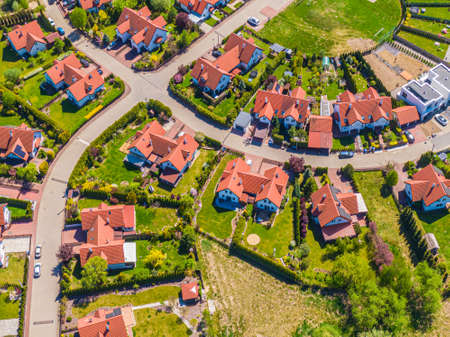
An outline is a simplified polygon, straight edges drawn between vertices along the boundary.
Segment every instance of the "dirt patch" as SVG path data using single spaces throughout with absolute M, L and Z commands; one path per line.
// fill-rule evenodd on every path
M 133 140 L 133 136 L 132 138 L 126 141 L 119 149 L 119 151 L 123 153 L 128 154 L 128 149 L 131 144 Z
M 421 127 L 426 137 L 428 137 L 432 136 L 433 133 L 436 133 L 441 131 L 439 127 L 437 126 L 433 120 L 430 120 L 425 123 L 421 124 Z
M 279 337 L 290 336 L 297 326 L 305 320 L 317 325 L 325 321 L 335 324 L 342 315 L 333 309 L 332 298 L 324 297 L 307 292 L 303 292 L 298 286 L 290 285 L 278 280 L 271 276 L 234 256 L 229 256 L 228 252 L 211 241 L 202 242 L 201 253 L 205 261 L 206 268 L 207 284 L 209 288 L 208 294 L 216 300 L 216 307 L 220 314 L 220 322 L 227 325 L 231 322 L 237 322 L 242 318 L 245 328 L 244 336 L 275 336 Z
M 407 83 L 407 81 L 402 77 L 398 75 L 373 54 L 363 57 L 370 66 L 377 76 L 381 81 L 388 91 L 391 91 Z
M 357 38 L 347 39 L 347 45 L 348 45 L 350 49 L 357 50 L 365 50 L 370 48 L 376 45 L 376 44 L 373 40 L 369 39 Z
M 259 244 L 260 242 L 260 237 L 256 234 L 250 234 L 249 236 L 248 234 L 247 240 L 248 244 L 252 246 L 255 246 Z

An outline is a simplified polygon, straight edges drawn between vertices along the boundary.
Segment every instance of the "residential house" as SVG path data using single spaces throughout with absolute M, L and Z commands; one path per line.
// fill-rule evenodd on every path
M 229 37 L 224 47 L 225 53 L 212 62 L 204 58 L 198 59 L 191 73 L 193 83 L 199 87 L 205 92 L 211 96 L 216 97 L 222 93 L 228 86 L 235 75 L 248 72 L 252 67 L 260 61 L 263 56 L 262 49 L 256 46 L 252 38 L 246 39 L 241 36 L 233 33 Z
M 311 213 L 315 222 L 319 225 L 325 241 L 332 241 L 340 238 L 357 236 L 352 223 L 358 223 L 358 221 L 363 220 L 368 211 L 361 193 L 342 193 L 340 190 L 329 184 L 326 184 L 311 195 L 312 204 Z
M 86 234 L 86 242 L 73 247 L 74 254 L 79 255 L 81 266 L 84 266 L 91 257 L 98 256 L 105 260 L 108 264 L 108 269 L 113 270 L 129 268 L 134 268 L 136 264 L 136 243 L 123 241 L 123 233 L 134 231 L 136 224 L 135 210 L 134 205 L 119 205 L 109 206 L 103 203 L 97 208 L 89 208 L 81 210 L 81 228 Z
M 419 114 L 422 121 L 443 108 L 449 105 L 450 97 L 450 69 L 444 64 L 442 63 L 437 65 L 422 76 L 419 79 L 410 81 L 401 88 L 398 98 L 403 100 L 409 104 L 416 106 Z
M 240 112 L 233 124 L 233 129 L 243 134 L 245 134 L 248 129 L 248 128 L 251 123 L 252 119 L 251 115 L 247 112 L 243 111 L 240 111 Z
M 133 332 L 132 327 L 136 326 L 136 322 L 131 304 L 130 306 L 119 307 L 108 309 L 101 308 L 90 314 L 77 320 L 77 327 L 79 337 L 133 337 Z
M 144 129 L 138 132 L 128 149 L 129 151 L 124 160 L 130 164 L 139 167 L 146 165 L 151 167 L 156 172 L 159 168 L 160 173 L 159 178 L 164 182 L 172 186 L 175 186 L 184 173 L 191 165 L 195 158 L 199 145 L 190 134 L 180 133 L 175 139 L 167 136 L 165 130 L 156 120 L 146 125 Z
M 67 88 L 66 92 L 69 100 L 75 105 L 80 108 L 88 102 L 94 99 L 98 93 L 104 90 L 104 80 L 98 71 L 94 69 L 87 73 L 82 70 L 82 65 L 74 53 L 73 53 L 60 60 L 55 60 L 53 66 L 46 71 L 45 75 L 46 83 L 53 87 L 56 90 L 58 90 Z
M 112 2 L 112 0 L 78 0 L 80 7 L 89 12 L 93 12 L 95 13 L 99 11 L 99 9 L 101 9 L 105 8 L 105 5 Z
M 305 126 L 310 115 L 310 101 L 305 98 L 306 93 L 300 86 L 292 90 L 287 90 L 281 86 L 278 82 L 273 82 L 267 90 L 258 90 L 255 101 L 255 105 L 253 109 L 256 118 L 262 123 L 270 125 L 271 122 L 274 116 L 277 116 L 280 122 L 283 123 L 285 128 L 288 129 L 292 127 L 303 127 Z
M 29 128 L 26 124 L 22 124 L 17 127 L 0 126 L 0 159 L 14 164 L 26 162 L 36 156 L 43 139 L 42 131 L 40 130 Z
M 395 109 L 393 109 L 394 115 L 399 124 L 401 128 L 407 128 L 413 125 L 419 121 L 420 121 L 420 117 L 418 113 L 417 108 L 414 106 L 403 106 Z
M 417 202 L 421 203 L 424 211 L 430 211 L 440 209 L 445 209 L 450 201 L 450 179 L 446 179 L 442 171 L 431 164 L 428 165 L 413 175 L 412 178 L 405 181 L 405 193 L 409 202 L 413 203 Z
M 44 33 L 36 20 L 30 22 L 23 25 L 19 25 L 15 27 L 12 31 L 8 33 L 7 37 L 9 42 L 11 46 L 21 57 L 25 58 L 31 56 L 35 56 L 37 53 L 46 49 L 47 42 L 45 39 Z
M 308 147 L 313 149 L 326 150 L 328 153 L 331 149 L 333 144 L 333 138 L 332 129 L 333 121 L 331 116 L 320 116 L 312 115 L 309 120 L 309 126 Z
M 222 208 L 233 210 L 241 207 L 248 203 L 253 203 L 256 209 L 263 210 L 269 212 L 277 212 L 279 209 L 285 194 L 288 181 L 288 175 L 278 166 L 266 170 L 263 175 L 252 172 L 250 165 L 240 158 L 229 161 L 219 181 L 216 192 L 215 204 Z
M 362 93 L 354 94 L 347 90 L 337 97 L 336 103 L 334 105 L 334 118 L 341 133 L 341 134 L 358 133 L 362 130 L 367 128 L 372 129 L 379 128 L 383 128 L 388 125 L 393 116 L 392 111 L 392 105 L 391 98 L 386 96 L 380 96 L 372 86 Z
M 153 20 L 151 18 L 151 11 L 145 6 L 137 11 L 129 8 L 124 8 L 118 20 L 116 31 L 118 40 L 119 38 L 123 43 L 130 41 L 132 48 L 138 53 L 145 51 L 152 51 L 160 47 L 167 40 L 167 31 L 164 27 L 168 24 L 161 15 Z
M 7 204 L 1 204 L 0 207 L 0 268 L 5 267 L 6 263 L 6 253 L 4 245 L 2 236 L 3 232 L 7 230 L 9 228 L 11 221 L 11 217 L 10 212 L 7 206 Z
M 196 302 L 199 298 L 199 286 L 197 281 L 193 281 L 193 282 L 186 283 L 181 285 L 181 294 L 182 300 L 186 303 L 191 303 Z
M 190 18 L 194 23 L 198 23 L 201 21 L 208 19 L 211 15 L 212 11 L 217 8 L 225 6 L 230 0 L 178 0 L 178 4 L 180 5 L 181 9 L 190 14 Z

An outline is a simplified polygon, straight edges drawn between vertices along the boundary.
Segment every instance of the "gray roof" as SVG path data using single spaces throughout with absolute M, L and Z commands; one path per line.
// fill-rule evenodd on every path
M 408 83 L 406 87 L 406 88 L 424 103 L 439 98 L 441 95 L 427 83 L 420 85 L 415 81 L 411 81 L 413 82 Z
M 248 113 L 244 111 L 241 111 L 237 117 L 234 123 L 234 128 L 238 127 L 243 129 L 247 128 L 251 121 L 251 115 Z
M 270 48 L 271 50 L 277 53 L 279 53 L 283 51 L 285 51 L 286 48 L 276 43 L 275 43 L 270 46 Z
M 440 248 L 438 242 L 435 237 L 433 233 L 428 233 L 424 235 L 424 240 L 426 241 L 428 249 L 438 249 Z
M 443 64 L 440 64 L 431 70 L 437 74 L 436 81 L 442 85 L 447 89 L 450 90 L 450 73 L 449 69 L 444 66 Z

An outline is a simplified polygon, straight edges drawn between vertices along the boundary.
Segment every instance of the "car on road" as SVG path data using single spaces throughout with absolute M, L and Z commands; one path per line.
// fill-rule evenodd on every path
M 42 246 L 39 243 L 36 247 L 35 252 L 35 257 L 36 259 L 40 259 L 41 255 Z
M 413 135 L 410 133 L 412 132 L 406 131 L 404 133 L 409 143 L 414 143 L 415 139 Z
M 39 278 L 41 274 L 41 263 L 36 263 L 34 266 L 34 276 L 35 278 Z
M 61 36 L 65 35 L 65 32 L 63 28 L 62 27 L 58 27 L 57 30 L 60 36 L 61 34 Z
M 339 154 L 339 158 L 343 159 L 346 158 L 352 158 L 354 156 L 354 152 L 352 151 L 341 151 Z
M 51 26 L 54 27 L 55 25 L 55 24 L 54 20 L 50 17 L 48 17 L 48 20 Z
M 260 20 L 258 18 L 254 17 L 249 17 L 247 21 L 249 24 L 256 27 L 257 26 L 260 24 Z
M 434 115 L 436 116 L 434 117 L 437 122 L 441 125 L 445 127 L 446 125 L 447 127 L 448 121 L 445 117 L 440 114 L 436 114 L 438 115 Z

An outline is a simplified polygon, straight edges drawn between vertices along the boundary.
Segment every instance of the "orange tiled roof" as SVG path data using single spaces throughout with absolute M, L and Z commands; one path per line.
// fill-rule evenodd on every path
M 14 127 L 0 126 L 0 157 L 4 157 L 11 153 L 14 153 L 21 158 L 26 161 L 33 150 L 34 132 L 40 132 L 40 130 L 34 130 L 30 128 L 27 125 L 23 124 L 18 127 Z M 39 140 L 35 143 L 35 147 L 37 147 L 41 144 Z M 18 150 L 17 146 L 20 146 L 23 151 L 16 151 Z
M 99 88 L 104 85 L 104 81 L 103 76 L 99 74 L 97 70 L 94 69 L 83 77 L 79 79 L 69 86 L 67 90 L 70 91 L 77 101 L 81 100 L 87 96 L 92 94 Z M 76 78 L 75 72 L 76 68 L 71 68 L 71 66 L 67 66 L 68 74 L 72 73 L 74 78 Z
M 154 20 L 150 20 L 151 12 L 146 5 L 139 10 L 135 10 L 128 8 L 124 8 L 121 14 L 117 23 L 117 27 L 118 31 L 122 34 L 128 32 L 132 36 L 132 40 L 137 44 L 144 42 L 148 46 L 152 40 L 155 33 L 157 29 L 168 31 L 164 28 L 167 23 L 163 17 L 159 17 Z
M 46 45 L 46 41 L 44 39 L 44 34 L 36 19 L 22 26 L 18 26 L 10 32 L 8 34 L 9 39 L 17 50 L 25 48 L 29 53 L 37 41 Z
M 404 106 L 394 109 L 393 111 L 396 115 L 399 123 L 401 126 L 420 120 L 420 118 L 416 107 L 414 106 Z
M 199 58 L 196 62 L 194 67 L 191 72 L 191 76 L 197 80 L 200 86 L 209 88 L 214 90 L 218 85 L 223 75 L 232 76 L 226 70 L 216 66 L 216 65 L 208 60 L 203 58 Z
M 271 91 L 265 90 L 258 90 L 255 101 L 254 112 L 259 117 L 265 116 L 270 120 L 272 120 L 268 117 L 272 115 L 272 109 L 279 119 L 287 118 L 289 116 L 299 123 L 305 123 L 310 114 L 309 105 L 310 101 L 302 98 L 297 98 L 301 96 L 301 90 L 294 90 L 297 96 L 297 97 L 292 96 L 292 91 L 289 95 L 284 95 L 280 93 L 282 91 L 275 89 L 279 87 L 277 83 Z M 270 104 L 270 108 L 265 107 Z
M 0 204 L 0 235 L 1 237 L 2 230 L 1 226 L 7 225 L 6 224 L 6 223 L 4 215 L 4 209 L 7 208 L 7 204 Z
M 54 64 L 51 68 L 47 70 L 47 74 L 54 83 L 57 84 L 63 80 L 68 84 L 72 83 L 74 79 L 78 80 L 85 76 L 84 72 L 81 71 L 82 66 L 79 60 L 74 53 L 73 53 L 61 60 L 55 60 Z
M 414 202 L 422 200 L 426 206 L 428 206 L 445 196 L 450 197 L 450 179 L 446 179 L 441 171 L 431 164 L 428 165 L 413 175 L 412 179 L 405 180 L 405 184 L 409 184 L 411 188 L 412 200 Z
M 135 229 L 136 224 L 135 221 L 135 210 L 134 205 L 117 205 L 109 206 L 103 203 L 97 208 L 86 208 L 81 211 L 81 221 L 83 230 L 88 230 L 97 222 L 98 216 L 105 222 L 109 224 L 113 228 L 119 228 L 124 227 L 130 229 Z
M 185 6 L 190 9 L 190 10 L 195 12 L 201 14 L 205 11 L 204 10 L 208 4 L 214 6 L 221 0 L 178 0 L 179 3 Z
M 187 162 L 192 161 L 195 151 L 198 149 L 199 145 L 191 135 L 185 134 L 177 139 L 176 142 L 177 143 L 176 147 L 165 155 L 162 159 L 160 163 L 161 164 L 164 162 L 168 161 L 180 172 L 186 166 Z
M 198 282 L 196 281 L 185 284 L 182 284 L 181 287 L 182 299 L 185 301 L 187 301 L 195 299 L 199 297 L 199 291 Z
M 256 49 L 261 49 L 256 46 L 252 38 L 247 39 L 234 33 L 229 36 L 224 47 L 225 54 L 220 57 L 217 61 L 220 59 L 226 58 L 233 59 L 233 62 L 237 62 L 235 66 L 242 62 L 248 64 L 250 60 Z M 231 61 L 227 61 L 224 63 L 228 63 Z
M 313 115 L 310 117 L 309 132 L 308 143 L 308 147 L 313 148 L 319 148 L 332 149 L 332 142 L 333 138 L 332 133 L 332 116 L 319 116 Z
M 369 124 L 378 121 L 381 117 L 389 121 L 392 119 L 392 107 L 391 98 L 386 96 L 380 96 L 374 88 L 371 87 L 362 93 L 355 95 L 348 91 L 338 96 L 336 104 L 339 108 L 339 119 L 341 126 L 348 126 L 353 124 L 358 121 L 364 124 Z
M 78 320 L 77 326 L 80 337 L 133 337 L 132 327 L 136 325 L 132 308 L 129 306 L 120 308 L 106 309 L 101 308 L 96 310 L 95 312 Z
M 110 2 L 113 0 L 79 0 L 81 7 L 86 10 L 95 7 L 100 7 L 105 4 Z
M 266 198 L 279 207 L 286 191 L 286 187 L 288 180 L 287 174 L 280 168 L 276 167 L 266 170 L 263 175 L 251 172 L 250 171 L 250 167 L 241 157 L 228 162 L 220 180 L 216 192 L 228 189 L 236 195 L 241 201 L 246 202 L 246 198 L 244 194 L 249 194 L 256 195 L 255 201 L 259 201 Z

